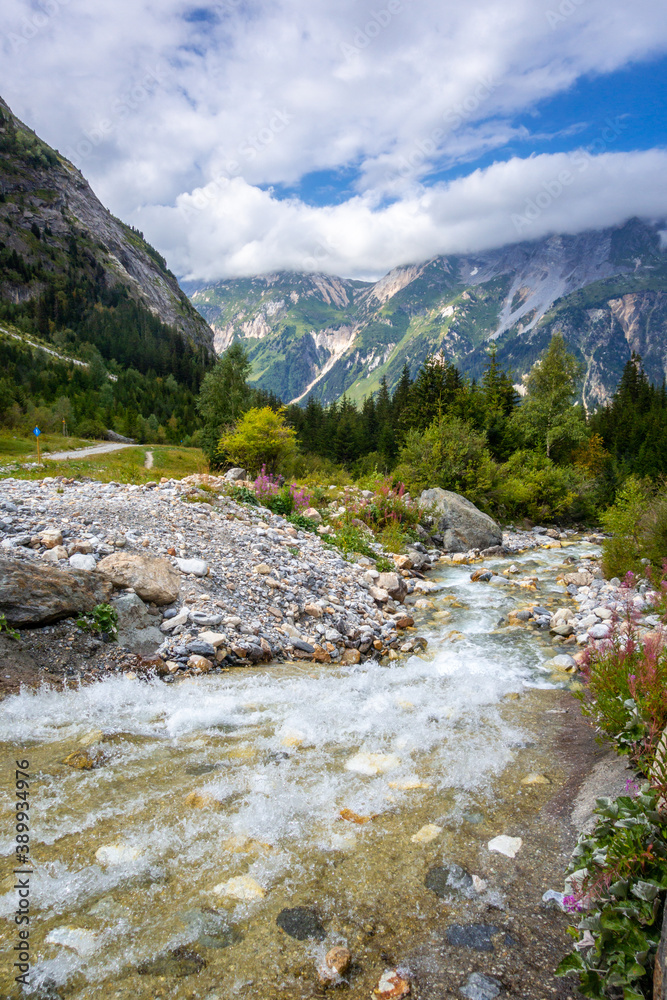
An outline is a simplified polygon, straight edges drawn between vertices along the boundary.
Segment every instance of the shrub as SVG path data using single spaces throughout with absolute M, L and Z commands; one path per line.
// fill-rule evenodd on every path
M 77 626 L 85 631 L 101 634 L 106 634 L 115 639 L 117 632 L 118 614 L 115 608 L 108 604 L 102 603 L 95 606 L 90 612 L 80 615 L 76 622 Z
M 606 1000 L 610 994 L 629 1000 L 646 1000 L 653 996 L 650 977 L 660 937 L 661 891 L 667 889 L 667 846 L 664 839 L 664 828 L 658 810 L 662 789 L 651 788 L 648 783 L 639 787 L 628 781 L 628 791 L 636 793 L 612 799 L 599 799 L 595 812 L 599 818 L 593 832 L 580 837 L 569 868 L 569 881 L 574 893 L 563 900 L 571 911 L 586 909 L 590 910 L 569 933 L 577 939 L 583 930 L 584 935 L 575 948 L 559 965 L 556 975 L 578 974 L 580 991 L 586 996 Z
M 296 432 L 286 424 L 283 411 L 276 412 L 268 407 L 249 409 L 238 421 L 232 430 L 224 434 L 220 439 L 219 450 L 224 451 L 230 460 L 244 467 L 255 470 L 263 466 L 273 475 L 291 459 L 296 451 Z
M 620 752 L 630 754 L 637 765 L 648 773 L 655 748 L 667 723 L 667 648 L 665 631 L 661 627 L 646 636 L 640 636 L 634 610 L 629 603 L 625 620 L 614 624 L 610 638 L 596 647 L 588 647 L 581 670 L 584 687 L 578 694 L 583 706 L 583 712 L 591 717 L 599 728 L 614 740 Z
M 395 477 L 403 481 L 414 491 L 420 491 L 435 486 L 460 492 L 465 490 L 474 471 L 489 453 L 486 447 L 486 436 L 459 417 L 448 417 L 434 421 L 424 432 L 414 428 L 407 432 L 404 444 L 398 456 L 398 464 L 394 472 Z
M 624 576 L 629 570 L 637 574 L 643 571 L 644 564 L 641 560 L 647 560 L 655 567 L 660 567 L 667 556 L 667 492 L 664 487 L 657 489 L 647 481 L 630 476 L 619 491 L 615 503 L 601 514 L 600 519 L 605 528 L 613 536 L 606 540 L 603 547 L 603 570 L 607 576 Z

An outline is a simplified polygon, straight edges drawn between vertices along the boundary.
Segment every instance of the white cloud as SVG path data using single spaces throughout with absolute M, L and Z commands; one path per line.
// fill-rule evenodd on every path
M 197 21 L 187 0 L 57 0 L 28 0 L 5 15 L 0 91 L 16 112 L 51 143 L 71 155 L 105 203 L 119 216 L 141 226 L 178 271 L 218 276 L 252 267 L 302 266 L 305 258 L 326 254 L 327 268 L 376 274 L 389 261 L 424 256 L 449 243 L 485 244 L 514 235 L 506 220 L 532 189 L 536 171 L 553 169 L 543 157 L 504 164 L 426 193 L 418 186 L 437 166 L 467 163 L 512 141 L 532 138 L 512 123 L 513 116 L 588 74 L 607 72 L 667 50 L 667 6 L 646 0 L 468 0 L 380 0 L 366 5 L 350 0 L 215 0 L 212 20 Z M 590 179 L 622 162 L 617 153 L 584 176 L 523 235 L 537 235 L 540 227 L 566 228 L 575 224 L 574 206 L 583 218 L 613 215 L 621 205 L 650 200 L 646 192 L 615 190 L 609 181 L 576 194 Z M 320 209 L 274 199 L 265 186 L 297 183 L 308 172 L 352 167 L 357 171 L 356 196 L 342 206 Z M 185 217 L 180 209 L 194 191 L 225 175 L 210 210 Z M 651 189 L 655 214 L 663 194 Z M 380 208 L 388 195 L 398 200 L 392 207 Z M 502 181 L 496 205 L 492 187 Z M 462 197 L 467 221 L 459 220 Z M 640 186 L 625 173 L 630 189 Z
M 471 252 L 521 240 L 532 240 L 555 231 L 572 233 L 615 224 L 631 216 L 667 217 L 666 151 L 604 153 L 594 157 L 581 151 L 570 154 L 545 155 L 499 163 L 447 184 L 441 184 L 378 209 L 369 195 L 359 195 L 338 206 L 312 207 L 296 199 L 280 200 L 239 178 L 210 185 L 178 198 L 176 207 L 156 206 L 143 210 L 144 225 L 167 251 L 178 272 L 189 278 L 203 280 L 283 269 L 316 270 L 359 277 L 376 277 L 399 264 L 422 260 L 436 254 Z

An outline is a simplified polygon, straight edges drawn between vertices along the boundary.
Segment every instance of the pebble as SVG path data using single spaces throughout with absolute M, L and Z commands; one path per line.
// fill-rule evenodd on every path
M 256 900 L 265 897 L 266 893 L 265 889 L 254 879 L 247 875 L 232 878 L 225 882 L 216 885 L 213 889 L 214 893 L 244 902 Z
M 372 776 L 389 771 L 393 770 L 400 766 L 401 762 L 400 758 L 393 754 L 385 754 L 360 752 L 348 760 L 345 765 L 346 770 L 368 776 Z
M 108 866 L 127 864 L 137 860 L 141 857 L 141 851 L 129 845 L 117 844 L 101 846 L 95 853 L 96 859 L 101 863 Z
M 502 985 L 497 979 L 475 972 L 468 977 L 464 986 L 460 988 L 460 993 L 469 1000 L 494 1000 L 501 993 Z
M 489 851 L 500 853 L 510 858 L 514 858 L 522 846 L 522 839 L 517 837 L 516 838 L 505 835 L 499 835 L 488 842 L 487 846 Z
M 411 987 L 409 981 L 400 970 L 395 969 L 385 970 L 373 994 L 382 1000 L 402 1000 L 410 995 L 411 991 Z
M 428 843 L 436 839 L 442 831 L 443 828 L 433 824 L 426 824 L 410 838 L 412 843 Z

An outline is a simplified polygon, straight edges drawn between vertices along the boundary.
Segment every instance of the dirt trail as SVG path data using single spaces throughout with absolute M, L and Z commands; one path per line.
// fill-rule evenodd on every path
M 148 450 L 145 454 L 145 461 L 144 466 L 147 470 L 153 468 L 153 454 L 152 450 Z

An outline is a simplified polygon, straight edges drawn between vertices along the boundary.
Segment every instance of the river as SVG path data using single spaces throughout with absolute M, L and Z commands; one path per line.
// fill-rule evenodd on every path
M 396 661 L 349 666 L 282 664 L 167 684 L 120 677 L 66 691 L 23 692 L 0 703 L 3 758 L 11 778 L 14 758 L 29 759 L 31 775 L 31 839 L 35 868 L 31 881 L 31 974 L 43 997 L 149 999 L 154 997 L 283 1000 L 324 995 L 317 970 L 332 945 L 349 947 L 354 963 L 335 995 L 370 998 L 384 968 L 403 967 L 417 998 L 452 996 L 472 970 L 486 970 L 519 997 L 571 995 L 570 983 L 553 980 L 549 941 L 563 942 L 564 916 L 540 904 L 545 887 L 561 888 L 563 859 L 572 845 L 572 833 L 549 806 L 578 768 L 558 747 L 563 723 L 575 713 L 566 675 L 553 674 L 542 665 L 553 654 L 549 634 L 506 624 L 505 615 L 519 606 L 566 602 L 555 579 L 566 555 L 595 556 L 597 549 L 583 542 L 513 557 L 521 576 L 538 576 L 539 591 L 470 582 L 471 567 L 446 565 L 429 576 L 440 588 L 416 614 L 419 632 L 430 640 L 427 651 Z M 16 893 L 8 871 L 0 895 L 5 956 L 16 940 Z M 523 839 L 515 859 L 489 850 L 488 842 L 500 834 Z M 87 754 L 100 765 L 85 771 L 61 763 L 71 753 Z M 3 963 L 1 995 L 14 996 L 11 970 Z M 11 862 L 10 820 L 3 824 L 2 854 Z M 594 738 L 586 731 L 577 744 L 588 754 Z M 5 782 L 3 814 L 15 806 Z M 466 926 L 479 929 L 466 944 Z M 486 563 L 507 568 L 510 559 Z

